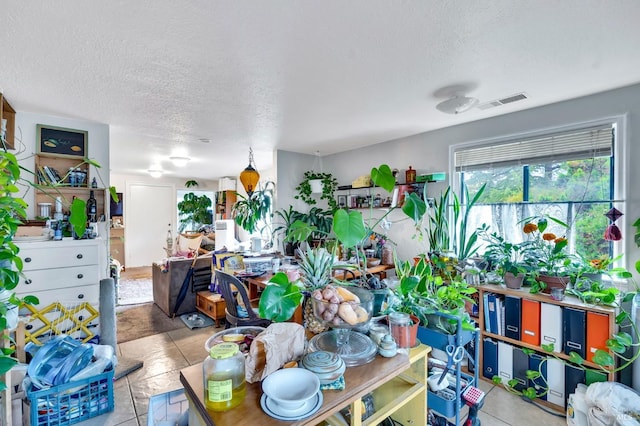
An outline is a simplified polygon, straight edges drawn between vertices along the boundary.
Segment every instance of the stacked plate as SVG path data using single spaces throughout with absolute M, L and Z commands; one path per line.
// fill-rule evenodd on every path
M 346 369 L 345 363 L 339 355 L 326 351 L 317 351 L 308 353 L 302 358 L 301 363 L 302 367 L 315 373 L 318 377 L 321 385 L 333 383 L 342 376 Z
M 275 371 L 266 377 L 262 383 L 263 394 L 260 401 L 263 411 L 270 416 L 279 420 L 292 421 L 306 418 L 319 410 L 323 402 L 323 397 L 320 387 L 320 380 L 313 372 L 300 368 L 288 368 Z

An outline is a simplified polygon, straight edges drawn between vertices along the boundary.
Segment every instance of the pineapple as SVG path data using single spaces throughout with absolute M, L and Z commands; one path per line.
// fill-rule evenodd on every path
M 307 248 L 306 252 L 300 251 L 300 260 L 299 265 L 302 272 L 301 279 L 307 291 L 312 292 L 313 290 L 322 288 L 330 282 L 331 276 L 331 270 L 334 259 L 333 255 L 323 248 Z M 306 297 L 304 304 L 304 324 L 307 329 L 315 334 L 328 330 L 323 324 L 315 318 L 311 301 Z

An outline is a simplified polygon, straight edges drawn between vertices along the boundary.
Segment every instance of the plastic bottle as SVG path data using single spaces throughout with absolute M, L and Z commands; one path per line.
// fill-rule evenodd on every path
M 211 347 L 209 356 L 203 361 L 204 394 L 205 405 L 208 410 L 215 411 L 226 411 L 239 405 L 244 399 L 246 394 L 245 371 L 245 356 L 240 352 L 238 344 L 230 342 L 224 342 Z
M 166 239 L 167 248 L 170 252 L 172 250 L 173 246 L 173 239 L 171 229 L 171 224 L 168 224 L 168 229 Z

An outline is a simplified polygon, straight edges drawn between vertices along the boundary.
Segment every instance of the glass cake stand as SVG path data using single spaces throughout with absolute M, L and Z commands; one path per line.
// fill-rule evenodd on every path
M 357 330 L 366 330 L 372 315 L 374 296 L 369 290 L 356 287 L 348 287 L 347 289 L 359 297 L 359 302 L 349 302 L 354 311 L 358 313 L 357 322 L 353 322 L 353 318 L 347 317 L 350 321 L 344 320 L 340 315 L 339 305 L 325 300 L 311 299 L 315 318 L 332 329 L 314 336 L 309 343 L 309 350 L 314 351 L 325 351 L 338 354 L 348 367 L 362 365 L 373 361 L 377 353 L 377 346 L 369 337 Z M 336 313 L 333 319 L 327 320 L 328 316 L 322 316 L 328 310 Z

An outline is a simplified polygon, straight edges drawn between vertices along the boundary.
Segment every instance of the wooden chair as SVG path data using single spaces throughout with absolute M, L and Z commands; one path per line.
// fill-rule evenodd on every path
M 242 326 L 258 326 L 267 327 L 271 324 L 270 320 L 258 317 L 257 309 L 252 305 L 248 295 L 248 291 L 244 284 L 237 278 L 220 270 L 215 270 L 215 274 L 219 290 L 226 303 L 225 315 L 226 317 L 226 328 Z M 238 297 L 241 301 L 242 309 L 239 309 Z M 240 311 L 246 311 L 246 316 L 241 316 Z

